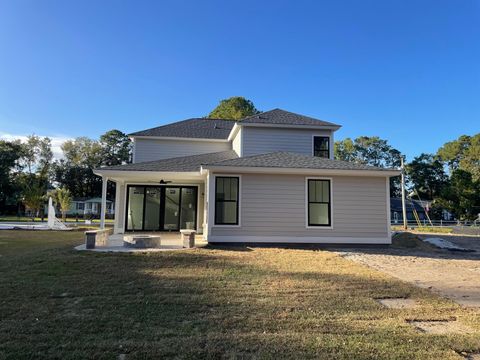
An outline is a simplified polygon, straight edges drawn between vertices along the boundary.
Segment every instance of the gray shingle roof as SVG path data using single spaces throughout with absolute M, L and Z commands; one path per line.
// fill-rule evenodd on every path
M 381 168 L 343 161 L 334 160 L 288 152 L 274 152 L 270 153 L 230 159 L 213 163 L 205 164 L 217 167 L 221 166 L 230 167 L 246 167 L 287 168 L 310 169 L 346 170 L 363 170 L 386 171 L 396 170 L 392 169 Z
M 200 170 L 201 165 L 237 158 L 239 156 L 232 150 L 221 152 L 211 153 L 189 156 L 172 158 L 138 163 L 98 168 L 97 170 L 109 170 L 132 171 L 155 171 L 178 172 L 194 172 Z
M 195 118 L 185 120 L 129 134 L 131 136 L 147 136 L 170 137 L 213 139 L 227 139 L 236 121 L 221 119 Z M 238 123 L 251 124 L 266 124 L 289 125 L 320 126 L 319 127 L 327 126 L 340 127 L 339 125 L 279 109 L 274 109 L 239 120 Z
M 227 139 L 229 134 L 236 122 L 232 120 L 198 118 L 195 118 L 185 120 L 145 130 L 136 132 L 129 134 L 131 136 L 148 136 L 171 137 L 195 138 L 218 139 Z
M 294 125 L 317 126 L 327 126 L 340 127 L 340 125 L 306 116 L 290 112 L 278 108 L 272 110 L 248 117 L 239 121 L 239 123 L 256 124 L 267 124 L 290 125 Z

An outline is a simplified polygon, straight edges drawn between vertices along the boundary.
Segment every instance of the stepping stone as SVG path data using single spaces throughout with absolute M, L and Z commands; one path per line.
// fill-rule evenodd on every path
M 418 330 L 428 334 L 440 335 L 457 334 L 469 334 L 474 332 L 471 328 L 456 321 L 409 321 L 410 324 L 414 326 Z
M 376 299 L 376 301 L 388 308 L 397 309 L 402 309 L 413 308 L 417 306 L 417 302 L 413 299 L 401 298 L 385 298 L 383 299 Z

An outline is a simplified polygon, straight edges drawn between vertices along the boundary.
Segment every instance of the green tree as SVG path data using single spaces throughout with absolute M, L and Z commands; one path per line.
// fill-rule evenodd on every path
M 131 142 L 129 137 L 124 133 L 118 130 L 114 129 L 107 132 L 100 137 L 100 144 L 102 148 L 103 158 L 102 164 L 108 166 L 125 164 L 131 162 Z
M 336 141 L 334 145 L 334 158 L 337 159 L 350 162 L 353 162 L 357 160 L 356 156 L 356 150 L 354 141 L 350 138 L 346 138 L 346 139 L 340 141 Z
M 25 143 L 22 143 L 22 150 L 21 163 L 23 170 L 30 174 L 36 173 L 41 176 L 47 177 L 53 158 L 53 153 L 51 149 L 51 140 L 47 137 L 41 138 L 35 135 L 29 135 Z
M 60 209 L 62 214 L 62 221 L 65 222 L 66 218 L 66 214 L 69 210 L 72 203 L 72 198 L 71 194 L 69 190 L 65 188 L 56 188 L 52 193 L 52 198 L 57 206 L 59 206 Z
M 35 135 L 29 135 L 25 143 L 21 143 L 21 151 L 20 164 L 22 171 L 17 178 L 18 182 L 22 189 L 23 200 L 24 204 L 32 210 L 37 216 L 41 215 L 43 219 L 44 212 L 43 205 L 45 201 L 45 195 L 49 186 L 49 178 L 53 155 L 51 148 L 51 140 L 47 137 L 41 138 Z
M 472 175 L 470 172 L 460 169 L 455 169 L 451 175 L 449 184 L 443 190 L 438 202 L 455 215 L 456 218 L 462 220 L 473 220 L 477 219 L 480 212 L 480 181 L 474 181 Z
M 93 168 L 100 166 L 102 163 L 103 156 L 103 152 L 101 144 L 97 141 L 90 139 L 86 137 L 79 137 L 73 140 L 68 140 L 63 143 L 61 147 L 65 158 L 67 162 L 73 165 L 86 167 Z
M 372 137 L 362 136 L 353 140 L 349 138 L 340 141 L 336 141 L 334 147 L 334 154 L 336 159 L 350 162 L 354 162 L 367 165 L 385 168 L 396 168 L 400 167 L 401 161 L 401 152 L 389 145 L 387 141 L 376 136 Z M 401 191 L 400 186 L 400 181 L 399 177 L 394 177 L 390 179 L 390 192 L 391 196 L 399 196 Z
M 422 154 L 414 158 L 406 167 L 408 178 L 413 186 L 413 190 L 415 190 L 422 199 L 432 200 L 440 196 L 442 190 L 447 184 L 448 178 L 445 172 L 444 167 L 441 161 L 433 155 L 422 153 Z
M 16 203 L 19 190 L 17 179 L 19 160 L 22 154 L 22 147 L 19 141 L 12 142 L 8 141 L 0 140 L 0 214 L 5 212 L 6 210 L 7 203 Z
M 27 176 L 27 181 L 24 181 L 22 195 L 23 193 L 23 202 L 25 206 L 31 210 L 31 216 L 33 222 L 35 216 L 39 216 L 41 211 L 43 217 L 43 206 L 45 202 L 45 188 L 42 179 L 38 177 L 34 177 L 29 179 Z
M 101 178 L 94 174 L 93 169 L 105 166 L 124 164 L 131 161 L 131 142 L 127 135 L 117 130 L 110 130 L 101 136 L 99 141 L 83 137 L 78 138 L 64 142 L 61 147 L 65 158 L 55 162 L 52 172 L 53 179 L 59 186 L 67 188 L 73 197 L 91 197 L 100 195 L 102 182 Z M 115 185 L 109 181 L 107 192 L 109 197 L 113 197 Z
M 207 117 L 214 119 L 224 119 L 239 120 L 252 115 L 258 114 L 259 112 L 255 107 L 252 101 L 240 96 L 232 97 L 227 99 L 221 100 L 219 104 Z
M 480 133 L 473 136 L 462 135 L 457 139 L 453 141 L 445 143 L 437 152 L 438 157 L 448 165 L 451 172 L 458 169 L 464 170 L 470 172 L 472 175 L 474 180 L 480 180 Z

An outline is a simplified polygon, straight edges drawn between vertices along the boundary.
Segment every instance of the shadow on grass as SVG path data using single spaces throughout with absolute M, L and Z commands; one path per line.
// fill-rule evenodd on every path
M 81 253 L 64 248 L 50 249 L 26 256 L 14 256 L 1 260 L 0 269 L 6 276 L 0 277 L 0 291 L 3 295 L 0 305 L 0 353 L 10 357 L 113 358 L 124 352 L 131 358 L 171 357 L 192 358 L 246 357 L 251 358 L 389 358 L 444 358 L 451 347 L 470 349 L 480 345 L 469 338 L 427 337 L 417 334 L 398 317 L 398 312 L 384 309 L 372 298 L 385 297 L 422 297 L 433 306 L 423 311 L 426 317 L 450 315 L 452 310 L 460 311 L 457 307 L 413 286 L 374 273 L 331 254 L 314 251 L 293 251 L 277 248 L 240 249 L 209 247 L 190 251 L 139 254 L 113 254 Z

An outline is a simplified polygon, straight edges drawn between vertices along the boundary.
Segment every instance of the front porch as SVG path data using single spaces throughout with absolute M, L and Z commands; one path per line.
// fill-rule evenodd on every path
M 106 245 L 101 246 L 97 246 L 93 249 L 86 249 L 85 243 L 74 248 L 77 250 L 85 250 L 97 252 L 123 252 L 127 253 L 142 252 L 156 252 L 161 251 L 186 250 L 183 246 L 181 235 L 179 232 L 145 232 L 143 233 L 135 233 L 135 235 L 153 235 L 160 236 L 161 244 L 159 248 L 148 248 L 144 249 L 124 247 L 123 241 L 126 236 L 132 235 L 132 233 L 122 234 L 116 234 L 110 235 Z M 197 234 L 195 237 L 195 247 L 201 247 L 207 244 L 202 235 Z

